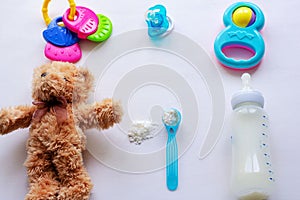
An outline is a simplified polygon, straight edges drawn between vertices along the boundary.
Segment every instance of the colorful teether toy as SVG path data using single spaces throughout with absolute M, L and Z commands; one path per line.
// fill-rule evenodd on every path
M 79 39 L 76 34 L 72 32 L 68 29 L 62 24 L 62 17 L 58 17 L 53 20 L 48 16 L 48 5 L 51 0 L 45 0 L 43 4 L 42 12 L 43 16 L 45 22 L 48 27 L 44 32 L 43 30 L 43 36 L 47 43 L 44 50 L 44 53 L 47 58 L 54 61 L 59 61 L 70 62 L 74 63 L 80 60 L 82 53 L 80 47 L 78 43 Z M 70 19 L 74 19 L 76 11 L 76 6 L 74 0 L 69 0 L 70 10 L 68 18 Z
M 217 37 L 214 44 L 214 49 L 216 56 L 221 63 L 228 68 L 242 70 L 247 70 L 256 67 L 260 62 L 264 54 L 265 48 L 264 40 L 259 32 L 263 27 L 264 23 L 264 16 L 262 12 L 259 7 L 252 3 L 246 2 L 239 2 L 230 6 L 225 12 L 223 18 L 223 22 L 226 27 Z M 231 58 L 226 56 L 224 51 L 231 48 L 244 49 L 251 52 L 253 55 L 252 57 L 246 60 L 242 59 L 237 59 Z
M 62 17 L 58 17 L 53 20 L 52 21 L 48 15 L 48 5 L 51 0 L 44 0 L 42 11 L 44 20 L 48 28 L 43 32 L 43 36 L 47 43 L 44 52 L 46 57 L 51 60 L 56 61 L 76 62 L 81 59 L 82 53 L 80 47 L 78 43 L 79 39 L 86 39 L 97 42 L 102 42 L 108 39 L 112 32 L 112 24 L 110 20 L 103 15 L 99 14 L 95 14 L 91 9 L 84 7 L 80 6 L 76 6 L 74 0 L 69 0 L 70 8 L 66 10 Z
M 169 33 L 171 32 L 174 27 L 173 21 L 172 21 L 170 17 L 167 16 L 167 12 L 165 7 L 162 5 L 155 5 L 147 10 L 145 18 L 148 25 L 148 35 L 153 38 L 161 37 L 165 36 Z

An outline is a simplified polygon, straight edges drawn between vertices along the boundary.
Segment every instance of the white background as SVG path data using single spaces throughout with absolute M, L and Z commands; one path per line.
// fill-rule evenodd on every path
M 270 200 L 300 200 L 299 190 L 300 180 L 299 170 L 300 134 L 299 126 L 300 122 L 299 83 L 300 74 L 299 65 L 300 33 L 299 12 L 300 2 L 296 0 L 283 1 L 279 0 L 268 1 L 256 0 L 255 2 L 265 14 L 266 22 L 262 32 L 266 45 L 266 52 L 263 61 L 259 67 L 253 74 L 253 86 L 263 92 L 266 100 L 265 108 L 270 117 L 271 125 L 271 147 L 273 164 L 276 175 L 275 189 Z M 119 172 L 109 168 L 98 162 L 87 152 L 84 153 L 85 164 L 91 176 L 94 183 L 92 198 L 96 200 L 105 199 L 113 200 L 126 199 L 203 199 L 226 200 L 235 199 L 229 191 L 230 151 L 229 126 L 226 120 L 222 137 L 213 152 L 204 160 L 198 160 L 199 146 L 201 142 L 199 136 L 180 160 L 179 185 L 177 191 L 171 192 L 166 189 L 164 177 L 165 173 L 164 169 L 151 173 L 138 175 Z M 135 29 L 145 28 L 144 13 L 151 6 L 160 3 L 166 6 L 168 11 L 175 21 L 175 30 L 189 37 L 203 47 L 214 61 L 222 76 L 226 98 L 226 119 L 227 121 L 231 113 L 230 100 L 231 95 L 240 88 L 240 73 L 232 72 L 224 69 L 216 62 L 213 51 L 213 43 L 216 36 L 223 28 L 222 18 L 224 10 L 235 1 L 226 0 L 154 1 L 132 0 L 122 1 L 112 0 L 108 1 L 98 0 L 77 0 L 76 4 L 91 8 L 98 13 L 102 13 L 110 17 L 114 25 L 113 36 Z M 12 0 L 1 2 L 0 49 L 1 67 L 0 80 L 0 107 L 5 107 L 31 103 L 31 82 L 32 72 L 34 68 L 48 61 L 43 55 L 43 51 L 45 43 L 42 37 L 42 31 L 45 27 L 41 13 L 42 0 L 29 1 Z M 27 191 L 26 169 L 22 165 L 26 157 L 25 143 L 28 136 L 28 129 L 16 131 L 0 138 L 0 199 L 10 200 L 23 199 Z M 68 6 L 67 0 L 55 0 L 49 4 L 49 13 L 52 17 L 62 15 Z M 82 43 L 83 61 L 95 45 L 88 43 Z

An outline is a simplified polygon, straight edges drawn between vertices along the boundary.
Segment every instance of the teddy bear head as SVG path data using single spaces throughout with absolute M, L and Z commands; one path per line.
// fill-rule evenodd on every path
M 34 70 L 32 86 L 32 98 L 37 101 L 50 101 L 54 99 L 63 97 L 69 103 L 82 103 L 86 101 L 88 97 L 89 93 L 93 87 L 93 77 L 91 73 L 87 69 L 83 68 L 78 68 L 73 64 L 65 62 L 53 62 L 42 65 Z

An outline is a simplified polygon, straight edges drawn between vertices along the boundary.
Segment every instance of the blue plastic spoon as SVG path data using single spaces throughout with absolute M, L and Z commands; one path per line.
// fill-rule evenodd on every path
M 168 189 L 172 191 L 176 190 L 178 185 L 178 151 L 176 139 L 176 133 L 178 129 L 179 125 L 181 121 L 181 115 L 179 111 L 175 109 L 171 109 L 170 111 L 166 111 L 164 114 L 163 119 L 162 119 L 168 133 L 168 138 L 166 146 L 166 181 Z

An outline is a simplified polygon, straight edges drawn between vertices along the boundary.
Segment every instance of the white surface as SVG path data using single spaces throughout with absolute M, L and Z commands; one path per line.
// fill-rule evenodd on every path
M 266 19 L 266 23 L 262 32 L 266 45 L 266 52 L 263 62 L 253 75 L 253 87 L 261 91 L 265 98 L 265 109 L 269 115 L 271 128 L 270 143 L 276 179 L 275 188 L 270 200 L 300 200 L 300 195 L 297 190 L 300 185 L 300 175 L 298 171 L 300 164 L 298 152 L 300 151 L 300 136 L 299 132 L 300 112 L 298 81 L 300 77 L 298 56 L 300 47 L 299 9 L 300 2 L 296 0 L 285 1 L 275 0 L 273 2 L 253 0 L 264 12 Z M 128 174 L 113 170 L 97 162 L 88 152 L 84 153 L 85 164 L 92 178 L 94 185 L 93 193 L 91 198 L 96 200 L 105 199 L 115 200 L 120 199 L 215 199 L 229 200 L 234 199 L 229 190 L 229 179 L 231 151 L 229 127 L 226 121 L 221 138 L 213 152 L 204 160 L 198 160 L 199 149 L 203 138 L 203 134 L 199 134 L 192 145 L 179 161 L 179 186 L 176 192 L 168 192 L 165 183 L 165 169 L 146 174 Z M 47 61 L 43 56 L 44 43 L 41 32 L 45 27 L 41 13 L 42 1 L 27 1 L 14 0 L 2 2 L 1 8 L 0 49 L 1 62 L 0 85 L 0 107 L 4 107 L 31 103 L 31 77 L 33 68 Z M 224 10 L 234 1 L 225 0 L 189 1 L 177 1 L 166 0 L 158 2 L 165 5 L 175 22 L 175 30 L 189 37 L 203 47 L 214 60 L 213 43 L 216 36 L 223 28 L 222 18 Z M 0 138 L 0 198 L 8 200 L 23 199 L 27 191 L 26 169 L 22 165 L 26 157 L 25 145 L 28 129 L 16 131 Z M 77 5 L 86 6 L 111 18 L 114 27 L 113 36 L 131 30 L 147 27 L 143 17 L 146 10 L 157 2 L 137 0 L 118 1 L 114 0 L 108 1 L 76 0 Z M 228 71 L 216 64 L 221 73 L 224 85 L 226 97 L 226 120 L 228 119 L 231 112 L 230 99 L 232 94 L 240 88 L 240 73 Z M 67 1 L 55 0 L 49 5 L 49 14 L 53 17 L 60 15 L 65 11 L 68 5 Z M 84 59 L 95 45 L 87 42 L 81 44 Z

